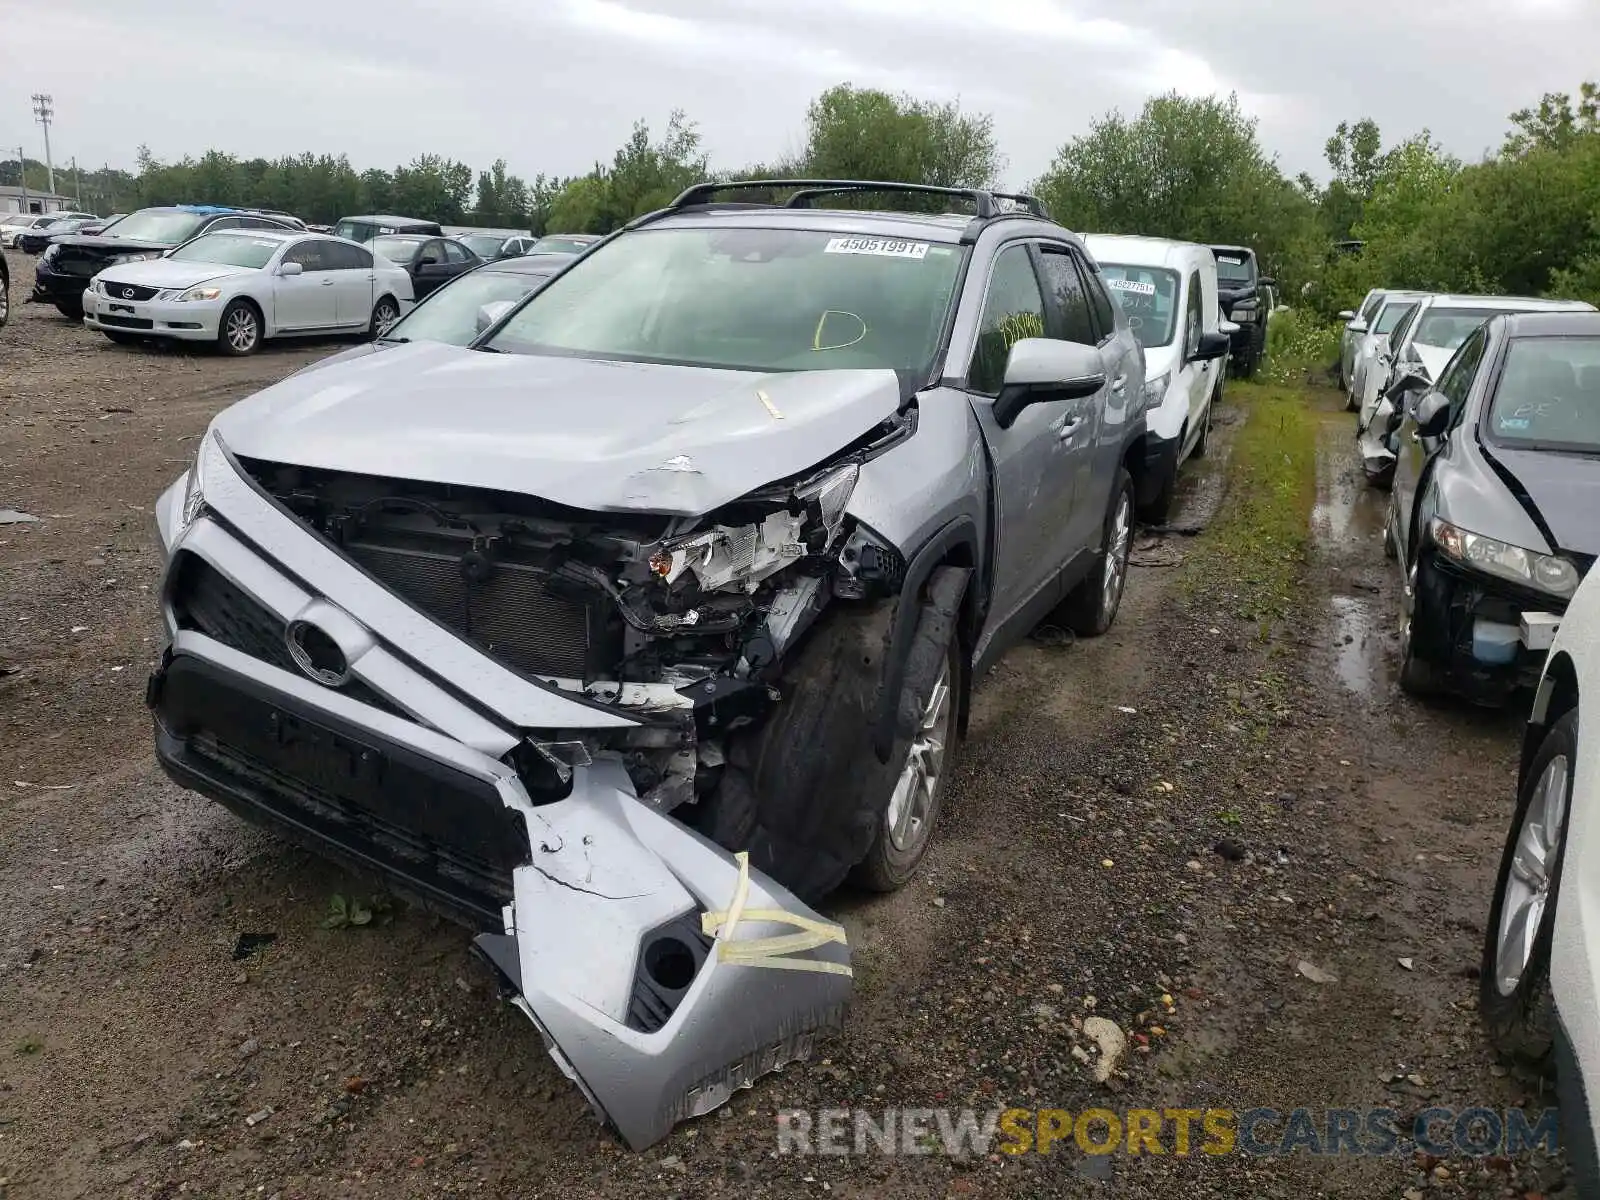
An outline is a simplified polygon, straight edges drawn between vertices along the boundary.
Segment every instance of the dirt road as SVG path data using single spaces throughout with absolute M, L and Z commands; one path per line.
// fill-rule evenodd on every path
M 630 1154 L 596 1124 L 520 1016 L 499 1004 L 459 930 L 402 909 L 364 929 L 323 929 L 333 895 L 371 899 L 371 888 L 172 787 L 152 763 L 142 689 L 157 648 L 150 506 L 218 408 L 333 348 L 273 349 L 252 360 L 122 349 L 29 305 L 0 334 L 0 505 L 39 517 L 0 534 L 0 1200 L 87 1196 L 981 1196 L 1087 1195 L 1348 1196 L 1554 1194 L 1559 1162 L 1307 1157 L 1041 1154 L 778 1156 L 776 1110 L 917 1107 L 1397 1109 L 1554 1103 L 1492 1065 L 1475 1023 L 1473 971 L 1515 773 L 1516 718 L 1398 700 L 1391 672 L 1393 588 L 1336 403 L 1313 399 L 1317 446 L 1311 547 L 1277 616 L 1219 533 L 1242 500 L 1227 459 L 1245 408 L 1231 403 L 1174 523 L 1209 528 L 1141 546 L 1119 624 L 1105 639 L 1070 646 L 1048 635 L 1010 655 L 984 683 L 935 849 L 915 884 L 891 899 L 841 895 L 830 905 L 856 946 L 858 997 L 846 1028 L 810 1063 L 770 1078 L 644 1155 Z M 1095 1083 L 1086 1017 L 1107 1017 L 1133 1035 L 1117 1076 Z M 15 290 L 32 278 L 24 256 L 11 255 Z M 242 937 L 271 941 L 238 960 Z

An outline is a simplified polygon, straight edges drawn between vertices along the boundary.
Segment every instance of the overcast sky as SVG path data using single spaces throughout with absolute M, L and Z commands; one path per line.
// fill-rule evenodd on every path
M 1390 140 L 1427 126 L 1453 151 L 1470 160 L 1500 141 L 1507 114 L 1551 90 L 1576 91 L 1600 42 L 1600 0 L 1391 0 L 1307 3 L 1290 0 L 497 0 L 278 0 L 222 5 L 212 0 L 45 0 L 16 9 L 0 48 L 0 148 L 25 143 L 30 157 L 43 157 L 42 137 L 29 112 L 31 92 L 54 94 L 54 160 L 131 167 L 141 141 L 164 161 L 214 148 L 265 158 L 303 151 L 346 153 L 357 168 L 395 165 L 426 151 L 447 154 L 481 169 L 500 156 L 520 175 L 577 173 L 610 156 L 641 116 L 657 130 L 676 106 L 698 123 L 714 166 L 735 166 L 799 148 L 807 99 L 839 81 L 905 91 L 993 113 L 1012 186 L 1037 177 L 1062 142 L 1109 108 L 1135 112 L 1148 95 L 1174 88 L 1189 94 L 1236 91 L 1286 172 L 1325 174 L 1321 146 L 1338 121 L 1372 115 Z

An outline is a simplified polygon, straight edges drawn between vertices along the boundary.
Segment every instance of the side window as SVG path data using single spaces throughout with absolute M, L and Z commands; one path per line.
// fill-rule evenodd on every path
M 297 243 L 285 253 L 283 261 L 299 263 L 306 273 L 332 269 L 324 253 L 325 243 L 312 239 Z
M 452 264 L 462 264 L 469 261 L 469 256 L 466 250 L 459 243 L 452 241 L 445 241 L 443 244 L 448 262 Z
M 1360 318 L 1369 322 L 1377 309 L 1383 302 L 1384 294 L 1380 292 L 1369 297 L 1364 303 L 1358 314 Z
M 1093 346 L 1097 340 L 1090 312 L 1090 304 L 1080 275 L 1070 252 L 1064 248 L 1045 246 L 1041 248 L 1044 281 L 1051 301 L 1052 312 L 1046 327 L 1046 336 Z
M 1417 319 L 1422 306 L 1418 304 L 1412 306 L 1396 326 L 1390 336 L 1390 343 L 1392 354 L 1397 356 L 1406 343 L 1409 334 Z
M 447 260 L 441 241 L 429 241 L 422 244 L 416 257 L 416 261 L 419 266 L 424 264 L 424 260 L 431 259 L 433 263 L 442 263 Z
M 362 270 L 371 269 L 373 265 L 372 256 L 365 250 L 355 246 L 333 241 L 323 241 L 318 243 L 329 270 Z
M 968 372 L 968 385 L 971 390 L 991 395 L 1000 392 L 1010 346 L 1022 338 L 1043 336 L 1045 331 L 1043 299 L 1027 248 L 1020 244 L 1007 247 L 997 256 L 986 292 L 976 345 Z
M 1453 429 L 1459 424 L 1462 418 L 1467 397 L 1482 359 L 1487 339 L 1486 330 L 1481 326 L 1462 345 L 1443 372 L 1436 389 L 1449 398 L 1451 413 L 1449 427 Z
M 208 233 L 243 228 L 242 220 L 236 217 L 220 217 L 207 224 L 204 231 Z
M 1086 262 L 1074 255 L 1084 280 L 1085 289 L 1099 330 L 1099 341 L 1104 341 L 1114 334 L 1116 326 L 1114 304 L 1098 272 L 1090 268 Z
M 1191 272 L 1186 286 L 1188 296 L 1185 319 L 1184 334 L 1184 357 L 1186 361 L 1198 348 L 1203 327 L 1202 289 L 1199 272 Z

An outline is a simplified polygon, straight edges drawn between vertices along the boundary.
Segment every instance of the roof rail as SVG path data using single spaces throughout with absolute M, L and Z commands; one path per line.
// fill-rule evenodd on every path
M 813 179 L 759 179 L 723 183 L 705 182 L 689 187 L 668 205 L 667 212 L 715 202 L 714 197 L 720 193 L 769 188 L 789 188 L 796 189 L 782 207 L 798 208 L 809 207 L 809 201 L 826 196 L 875 193 L 895 193 L 913 195 L 934 195 L 961 198 L 972 204 L 979 219 L 987 220 L 1006 214 L 996 202 L 997 198 L 1022 205 L 1032 215 L 1048 220 L 1048 214 L 1038 198 L 1019 194 L 1000 193 L 974 188 L 957 188 L 923 184 L 877 181 Z

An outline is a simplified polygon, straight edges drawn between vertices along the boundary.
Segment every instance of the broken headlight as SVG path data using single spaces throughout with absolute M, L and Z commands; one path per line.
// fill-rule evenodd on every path
M 662 548 L 651 560 L 651 569 L 670 584 L 676 582 L 686 571 L 693 574 L 702 589 L 713 592 L 729 588 L 752 592 L 760 582 L 810 554 L 822 554 L 834 543 L 842 526 L 845 509 L 859 477 L 859 464 L 853 463 L 825 472 L 781 498 L 784 507 L 765 516 L 759 523 L 732 525 L 719 524 Z M 758 498 L 780 501 L 777 494 Z
M 1581 580 L 1577 568 L 1565 558 L 1533 551 L 1465 530 L 1437 517 L 1429 524 L 1433 542 L 1449 558 L 1465 566 L 1563 598 L 1570 598 Z

